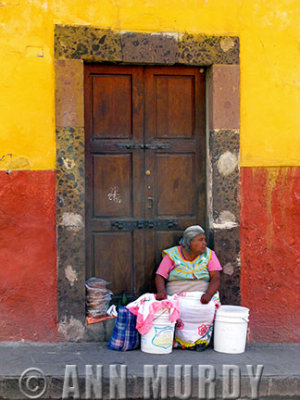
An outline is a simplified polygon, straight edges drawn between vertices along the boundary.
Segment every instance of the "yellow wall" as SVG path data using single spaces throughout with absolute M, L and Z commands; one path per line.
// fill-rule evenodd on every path
M 1 146 L 0 169 L 55 169 L 54 71 L 53 58 L 54 24 L 89 24 L 102 28 L 118 30 L 154 32 L 184 32 L 214 34 L 232 34 L 240 36 L 241 54 L 241 166 L 300 166 L 300 107 L 299 84 L 300 69 L 299 34 L 300 0 L 96 0 L 0 0 L 0 139 Z

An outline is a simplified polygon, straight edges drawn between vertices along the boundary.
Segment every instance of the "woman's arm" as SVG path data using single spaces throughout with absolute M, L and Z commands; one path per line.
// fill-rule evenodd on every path
M 210 282 L 205 294 L 202 295 L 201 300 L 200 300 L 202 304 L 208 304 L 212 297 L 216 292 L 219 288 L 220 284 L 220 272 L 218 271 L 209 271 L 210 277 Z
M 156 299 L 158 300 L 162 300 L 167 298 L 167 295 L 165 287 L 165 283 L 169 276 L 169 272 L 173 269 L 174 265 L 174 263 L 167 254 L 165 254 L 156 272 L 155 283 L 157 291 L 157 294 Z
M 157 291 L 156 299 L 158 300 L 162 300 L 167 298 L 167 295 L 165 287 L 165 278 L 158 274 L 156 274 L 155 281 L 155 283 Z

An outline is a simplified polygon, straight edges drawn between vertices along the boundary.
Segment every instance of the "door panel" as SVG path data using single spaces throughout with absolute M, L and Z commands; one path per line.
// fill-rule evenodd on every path
M 98 271 L 102 274 L 98 276 L 112 283 L 114 293 L 122 293 L 123 291 L 130 293 L 132 289 L 131 284 L 131 267 L 133 263 L 133 232 L 118 232 L 110 233 L 107 232 L 103 233 L 93 233 L 93 248 L 95 271 Z
M 132 173 L 132 154 L 98 154 L 93 156 L 93 212 L 93 217 L 102 217 L 123 216 L 130 217 L 132 214 L 132 194 L 133 190 Z
M 132 75 L 104 74 L 93 76 L 93 128 L 94 136 L 101 138 L 128 138 L 132 136 Z
M 192 215 L 196 212 L 195 206 L 196 202 L 195 168 L 194 154 L 170 154 L 167 153 L 163 154 L 155 154 L 155 173 L 157 177 L 155 188 L 156 208 L 156 215 L 160 217 L 173 215 L 177 216 Z
M 124 292 L 130 297 L 153 289 L 153 273 L 161 259 L 161 250 L 177 243 L 184 229 L 189 225 L 199 223 L 205 225 L 205 180 L 204 77 L 197 68 L 183 67 L 146 67 L 85 65 L 85 118 L 86 140 L 86 192 L 87 276 L 97 276 L 112 282 L 111 289 L 117 296 Z
M 155 112 L 154 127 L 155 136 L 160 138 L 169 137 L 191 137 L 194 132 L 194 117 L 195 113 L 194 88 L 194 76 L 188 76 L 154 75 L 154 94 L 153 92 L 154 103 L 153 103 Z

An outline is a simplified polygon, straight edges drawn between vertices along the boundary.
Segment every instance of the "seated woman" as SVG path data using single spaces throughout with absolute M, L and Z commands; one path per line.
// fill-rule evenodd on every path
M 179 246 L 172 247 L 163 251 L 163 259 L 156 273 L 155 281 L 157 292 L 156 300 L 161 300 L 166 299 L 167 295 L 180 294 L 181 315 L 176 326 L 174 347 L 189 348 L 195 349 L 200 351 L 206 348 L 209 343 L 211 338 L 215 311 L 220 305 L 217 291 L 218 291 L 220 283 L 220 272 L 222 268 L 216 254 L 206 246 L 205 231 L 198 225 L 187 227 L 184 233 Z

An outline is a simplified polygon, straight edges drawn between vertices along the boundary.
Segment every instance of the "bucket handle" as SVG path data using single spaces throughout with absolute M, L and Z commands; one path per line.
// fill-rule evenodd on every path
M 166 308 L 165 311 L 163 311 L 160 315 L 155 318 L 153 318 L 153 322 L 154 321 L 159 318 L 165 313 L 169 310 Z

